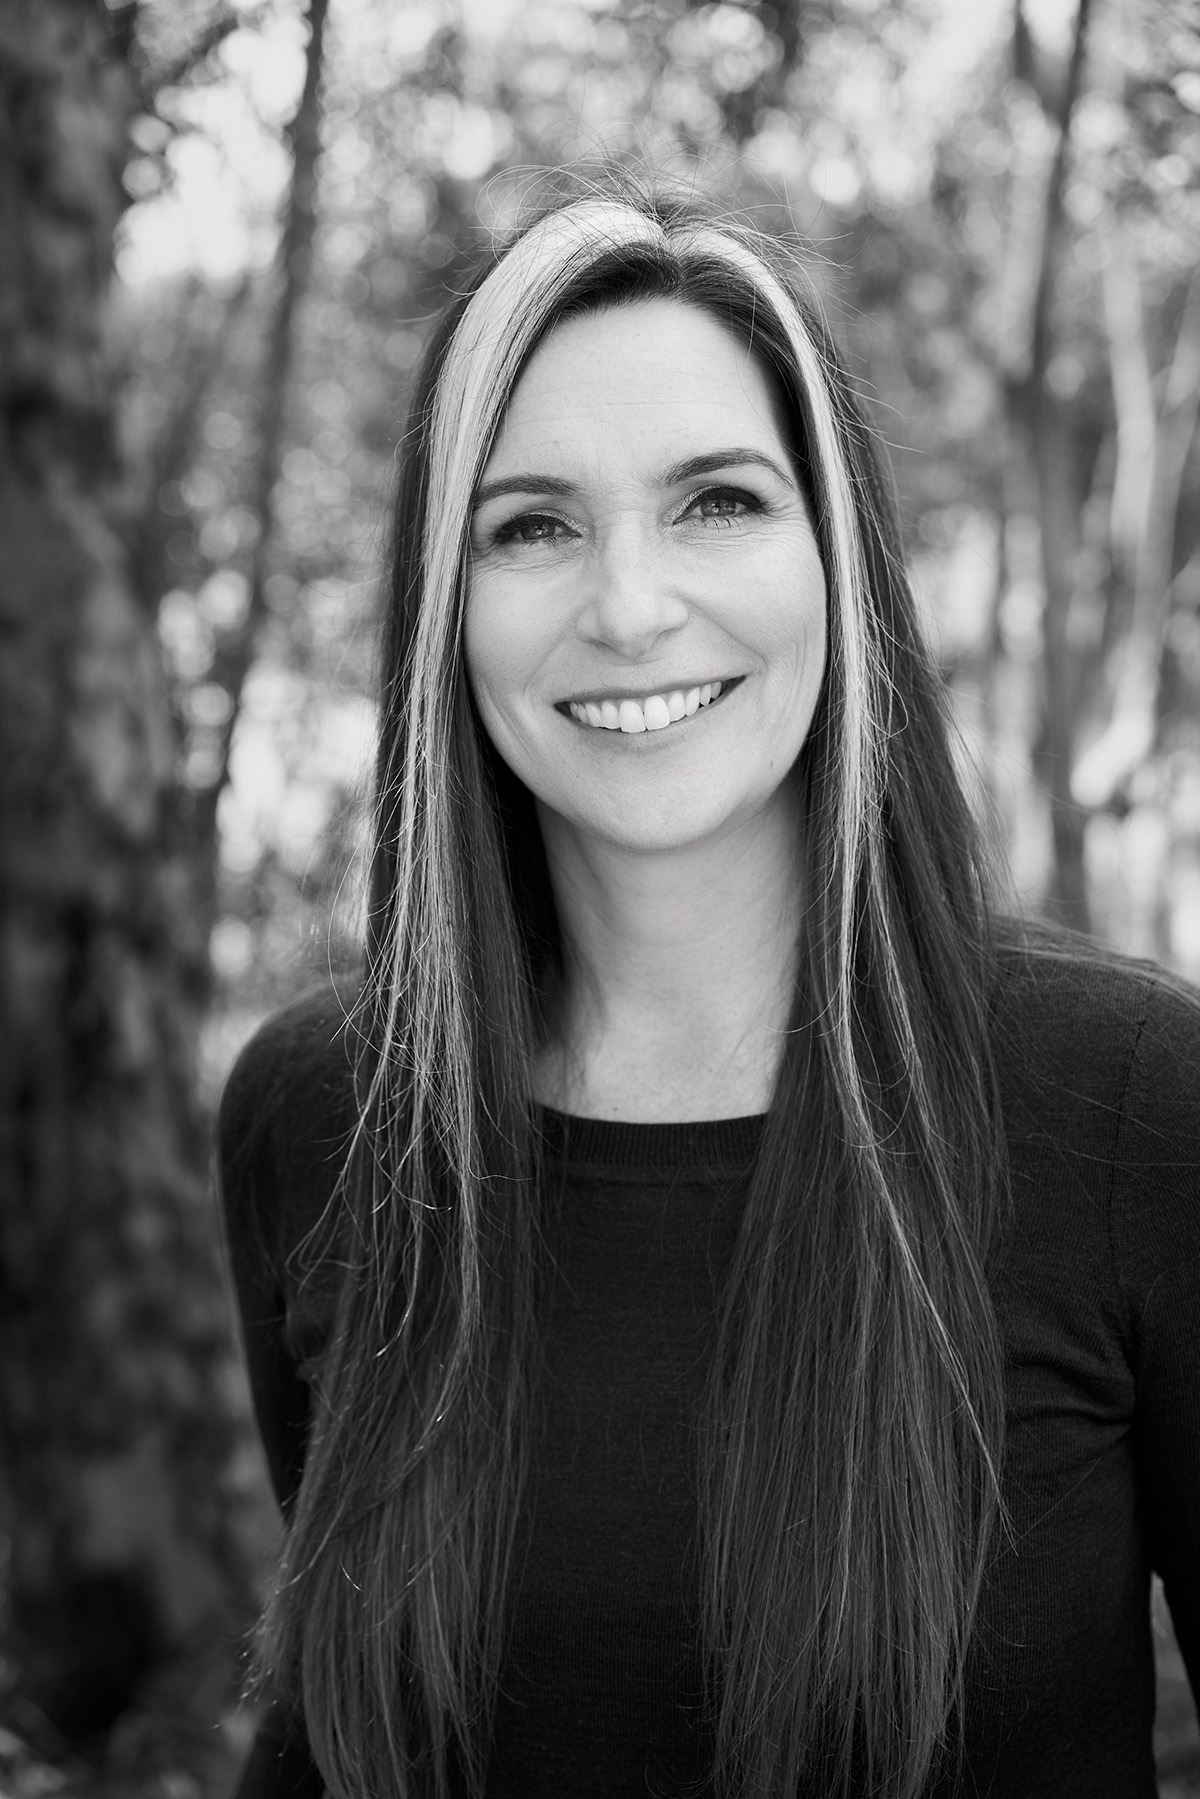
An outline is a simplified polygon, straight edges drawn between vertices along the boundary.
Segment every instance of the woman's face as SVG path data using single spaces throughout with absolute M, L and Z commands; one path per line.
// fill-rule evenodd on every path
M 483 724 L 499 753 L 547 812 L 567 828 L 630 850 L 659 851 L 735 837 L 741 827 L 773 808 L 787 811 L 785 780 L 808 734 L 820 690 L 826 654 L 826 584 L 811 521 L 763 372 L 740 338 L 692 305 L 657 298 L 571 319 L 556 327 L 532 356 L 514 392 L 475 499 L 465 631 L 466 667 Z

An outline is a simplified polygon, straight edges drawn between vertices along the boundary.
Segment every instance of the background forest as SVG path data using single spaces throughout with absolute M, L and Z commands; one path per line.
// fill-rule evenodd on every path
M 233 1055 L 264 1013 L 353 951 L 371 714 L 370 659 L 391 461 L 426 320 L 473 253 L 569 160 L 663 168 L 760 223 L 810 237 L 826 305 L 894 456 L 917 585 L 962 723 L 965 765 L 1018 901 L 1200 977 L 1200 18 L 1190 0 L 217 0 L 0 0 L 0 1485 L 0 1799 L 50 1793 L 124 1799 L 223 1799 L 254 1723 L 238 1705 L 241 1647 L 276 1531 L 236 1359 L 207 1173 L 210 1105 Z M 1160 1607 L 1160 1769 L 1163 1795 L 1200 1794 L 1196 1725 Z

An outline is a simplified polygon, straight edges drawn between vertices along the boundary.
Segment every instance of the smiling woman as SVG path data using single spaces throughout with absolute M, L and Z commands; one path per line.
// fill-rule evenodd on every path
M 800 753 L 817 701 L 824 667 L 825 583 L 806 502 L 779 429 L 766 377 L 733 333 L 696 308 L 659 299 L 569 319 L 539 347 L 517 385 L 476 497 L 465 630 L 466 669 L 488 738 L 546 811 L 580 831 L 649 849 L 703 844 L 734 852 L 738 830 L 767 809 L 781 809 L 789 840 L 795 828 L 780 779 Z M 615 708 L 617 731 L 596 736 L 585 713 L 587 705 Z M 671 694 L 679 723 L 699 717 L 699 724 L 671 733 Z
M 516 386 L 476 495 L 464 636 L 465 664 L 486 736 L 534 800 L 564 931 L 590 981 L 566 984 L 552 1040 L 535 1073 L 534 1094 L 568 1112 L 649 1120 L 765 1110 L 789 1008 L 791 940 L 802 903 L 794 788 L 783 779 L 801 756 L 824 675 L 826 594 L 820 554 L 766 375 L 732 331 L 696 307 L 658 298 L 568 318 L 536 350 Z M 647 981 L 663 996 L 659 1009 L 646 1007 Z M 711 971 L 697 994 L 696 969 Z
M 1159 974 L 993 917 L 908 584 L 881 458 L 792 251 L 679 201 L 617 189 L 556 206 L 498 249 L 433 331 L 405 440 L 384 661 L 369 943 L 360 991 L 314 996 L 265 1026 L 232 1075 L 221 1112 L 222 1186 L 256 1408 L 290 1532 L 257 1657 L 273 1706 L 243 1781 L 242 1799 L 601 1796 L 887 1799 L 1151 1799 L 1149 1571 L 1162 1573 L 1185 1654 L 1200 1653 L 1200 1351 L 1200 1110 L 1187 1072 L 1200 1058 L 1200 1002 Z

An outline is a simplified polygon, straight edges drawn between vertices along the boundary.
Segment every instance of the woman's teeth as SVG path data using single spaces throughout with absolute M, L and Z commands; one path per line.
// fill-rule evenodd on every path
M 671 723 L 693 715 L 718 697 L 723 689 L 722 681 L 715 681 L 685 691 L 677 690 L 664 695 L 652 695 L 641 701 L 631 699 L 597 702 L 569 702 L 570 715 L 583 725 L 633 734 L 664 729 Z

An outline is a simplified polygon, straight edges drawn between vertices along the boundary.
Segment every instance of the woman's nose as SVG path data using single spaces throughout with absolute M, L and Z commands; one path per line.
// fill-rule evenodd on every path
M 578 629 L 584 640 L 613 650 L 627 660 L 645 657 L 660 637 L 680 628 L 687 621 L 688 609 L 684 591 L 661 548 L 647 541 L 646 533 L 633 528 L 617 528 L 605 534 L 596 551 L 588 575 L 588 589 L 579 615 Z

